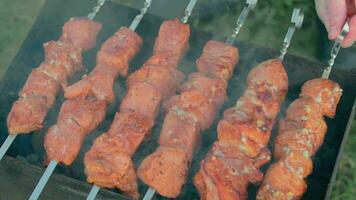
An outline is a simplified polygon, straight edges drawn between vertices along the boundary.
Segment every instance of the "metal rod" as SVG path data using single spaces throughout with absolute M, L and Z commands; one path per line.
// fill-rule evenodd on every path
M 94 200 L 96 197 L 100 189 L 101 188 L 96 185 L 93 185 L 90 191 L 90 192 L 87 197 L 86 200 Z
M 251 10 L 253 10 L 257 3 L 257 0 L 247 0 L 246 2 L 247 6 L 245 6 L 238 18 L 237 23 L 236 21 L 236 26 L 234 29 L 232 34 L 227 38 L 225 42 L 228 44 L 233 44 L 234 40 L 240 31 L 240 30 L 244 23 L 247 18 L 248 15 Z
M 91 20 L 93 20 L 98 12 L 100 11 L 100 9 L 104 4 L 106 0 L 98 0 L 97 3 L 98 4 L 94 7 L 92 12 L 90 13 L 89 13 L 87 17 Z
M 146 0 L 144 4 L 144 6 L 141 10 L 140 8 L 140 13 L 135 17 L 131 24 L 129 28 L 132 30 L 135 30 L 143 17 L 147 12 L 147 11 L 151 4 L 152 0 Z
M 156 191 L 152 188 L 150 187 L 147 191 L 143 199 L 144 200 L 151 200 L 154 195 Z
M 36 186 L 29 199 L 30 200 L 37 200 L 39 197 L 44 188 L 50 177 L 54 171 L 58 163 L 57 162 L 57 161 L 52 160 L 45 171 L 40 180 Z
M 280 60 L 283 60 L 288 48 L 290 45 L 291 40 L 296 30 L 301 28 L 303 23 L 304 18 L 304 14 L 302 10 L 299 8 L 294 8 L 291 20 L 291 23 L 295 25 L 291 26 L 290 26 L 284 39 L 283 44 L 282 50 L 279 52 L 281 53 L 279 57 Z
M 185 10 L 185 15 L 182 19 L 181 17 L 181 21 L 184 23 L 187 23 L 190 16 L 198 0 L 190 0 L 190 1 Z
M 335 41 L 335 42 L 331 51 L 330 56 L 331 56 L 328 62 L 328 67 L 323 71 L 322 78 L 328 79 L 330 75 L 331 71 L 335 61 L 335 59 L 337 56 L 341 47 L 341 44 L 347 34 L 350 30 L 349 24 L 350 23 L 346 22 L 342 29 L 342 30 Z
M 17 135 L 18 134 L 9 134 L 5 141 L 4 142 L 0 149 L 0 160 L 2 159 L 9 148 L 13 142 Z

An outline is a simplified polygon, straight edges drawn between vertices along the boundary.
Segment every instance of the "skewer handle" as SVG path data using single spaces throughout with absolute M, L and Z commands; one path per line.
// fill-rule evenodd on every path
M 247 6 L 243 9 L 236 23 L 236 27 L 235 27 L 233 32 L 231 36 L 228 38 L 227 38 L 225 42 L 228 44 L 233 44 L 233 42 L 236 37 L 240 31 L 240 30 L 244 23 L 250 11 L 254 9 L 254 8 L 257 4 L 257 0 L 247 0 L 246 2 Z
M 341 44 L 347 34 L 350 30 L 349 24 L 350 23 L 346 22 L 342 29 L 342 30 L 335 41 L 335 42 L 331 51 L 330 56 L 331 56 L 328 62 L 328 67 L 323 71 L 322 78 L 326 78 L 325 79 L 329 78 L 329 76 L 335 61 L 335 59 L 337 56 L 341 47 Z
M 52 160 L 45 171 L 40 180 L 36 186 L 29 199 L 30 200 L 37 200 L 39 197 L 45 186 L 49 179 L 56 167 L 58 163 L 57 162 L 57 161 Z
M 292 24 L 294 24 L 294 25 L 289 27 L 288 31 L 284 39 L 283 44 L 282 50 L 279 52 L 281 53 L 279 57 L 280 60 L 283 60 L 288 48 L 290 45 L 291 40 L 296 30 L 301 28 L 303 23 L 304 18 L 304 14 L 302 10 L 299 8 L 294 8 L 291 20 Z
M 0 149 L 0 160 L 2 160 L 2 159 L 9 148 L 13 142 L 17 135 L 18 134 L 9 134 L 5 141 L 4 142 Z
M 96 197 L 100 189 L 101 188 L 96 185 L 93 185 L 90 191 L 90 192 L 87 197 L 86 200 L 94 200 Z
M 154 195 L 156 191 L 152 188 L 150 187 L 147 191 L 143 199 L 144 200 L 151 200 Z

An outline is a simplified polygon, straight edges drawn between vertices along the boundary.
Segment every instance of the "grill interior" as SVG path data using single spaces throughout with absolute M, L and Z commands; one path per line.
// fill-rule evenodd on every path
M 48 0 L 28 35 L 10 66 L 0 82 L 0 144 L 7 138 L 6 117 L 12 105 L 31 70 L 39 65 L 43 59 L 43 51 L 42 44 L 50 40 L 54 40 L 59 37 L 63 23 L 73 16 L 85 16 L 92 6 L 85 0 L 72 1 L 68 0 Z M 346 127 L 349 119 L 352 119 L 351 112 L 356 94 L 356 70 L 339 70 L 336 65 L 331 74 L 331 79 L 339 83 L 344 91 L 335 119 L 327 119 L 328 131 L 323 145 L 314 158 L 314 171 L 308 178 L 308 189 L 302 199 L 324 199 L 328 189 L 342 141 L 347 135 Z M 258 47 L 238 41 L 234 44 L 239 48 L 241 57 L 232 78 L 229 82 L 228 95 L 229 99 L 225 103 L 220 110 L 213 126 L 208 130 L 202 133 L 201 147 L 196 151 L 190 171 L 188 182 L 184 187 L 182 192 L 178 199 L 199 199 L 199 196 L 191 181 L 192 176 L 198 171 L 200 162 L 205 156 L 211 145 L 216 139 L 216 125 L 225 109 L 232 106 L 245 89 L 245 79 L 249 71 L 260 62 L 277 56 L 279 51 Z M 101 10 L 95 19 L 103 24 L 103 28 L 98 37 L 96 48 L 90 51 L 84 55 L 84 64 L 90 71 L 95 65 L 95 56 L 103 41 L 109 37 L 121 26 L 128 26 L 138 11 L 128 7 L 108 1 Z M 57 103 L 50 111 L 45 122 L 45 128 L 31 135 L 22 135 L 17 138 L 8 152 L 9 155 L 18 159 L 24 159 L 32 165 L 42 166 L 42 161 L 44 157 L 43 138 L 47 128 L 55 122 L 57 114 L 63 100 L 63 93 L 57 97 Z M 298 96 L 302 83 L 313 78 L 320 77 L 325 65 L 308 61 L 297 57 L 288 55 L 284 62 L 289 78 L 289 90 L 286 100 L 283 105 L 280 117 L 284 115 L 287 106 Z M 85 182 L 83 159 L 84 153 L 89 150 L 93 140 L 99 135 L 108 129 L 121 100 L 125 93 L 125 80 L 120 78 L 115 85 L 116 100 L 108 109 L 105 121 L 87 137 L 80 154 L 74 163 L 70 167 L 62 166 L 57 167 L 56 172 L 75 179 Z M 152 53 L 153 44 L 160 25 L 165 19 L 147 14 L 143 19 L 136 31 L 144 38 L 143 48 L 130 65 L 131 72 L 139 68 Z M 198 30 L 192 27 L 192 33 L 190 39 L 190 48 L 181 64 L 179 69 L 186 74 L 196 72 L 195 61 L 200 55 L 203 45 L 210 39 L 224 40 L 223 37 Z M 164 116 L 160 114 L 150 137 L 141 146 L 133 158 L 137 167 L 143 158 L 155 150 Z M 49 184 L 44 190 L 53 193 L 52 199 L 76 199 L 76 197 L 86 197 L 86 192 L 78 196 L 67 196 L 55 193 L 52 187 L 57 187 L 53 184 Z M 16 160 L 10 160 L 3 169 L 18 167 Z M 249 197 L 254 200 L 256 187 L 250 187 Z M 140 182 L 139 188 L 142 195 L 146 191 L 147 187 Z M 4 188 L 0 186 L 0 194 L 8 194 L 9 198 L 11 194 Z M 82 74 L 73 78 L 72 82 L 79 80 Z M 282 24 L 280 28 L 287 29 L 289 24 Z M 80 187 L 71 189 L 75 191 L 81 191 Z M 154 199 L 166 199 L 157 195 Z M 273 135 L 275 135 L 278 127 L 274 128 Z M 29 185 L 30 190 L 36 185 Z M 39 179 L 39 174 L 34 183 Z M 283 36 L 281 34 L 281 44 Z M 3 161 L 0 165 L 5 165 Z

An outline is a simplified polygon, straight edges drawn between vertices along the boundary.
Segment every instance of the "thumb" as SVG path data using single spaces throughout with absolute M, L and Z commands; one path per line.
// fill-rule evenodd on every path
M 315 0 L 315 2 L 317 13 L 319 17 L 324 24 L 327 31 L 328 31 L 328 35 L 329 39 L 334 40 L 338 35 L 341 30 L 344 23 L 346 19 L 347 15 L 346 1 L 344 0 Z

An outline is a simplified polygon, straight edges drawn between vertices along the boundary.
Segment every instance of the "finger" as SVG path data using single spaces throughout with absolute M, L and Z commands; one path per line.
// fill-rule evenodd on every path
M 350 30 L 348 34 L 346 36 L 341 44 L 341 46 L 345 48 L 349 47 L 353 44 L 356 39 L 356 15 L 352 17 L 349 21 Z
M 346 0 L 315 0 L 315 3 L 318 15 L 323 23 L 324 23 L 325 27 L 327 30 L 329 39 L 334 40 L 338 35 L 341 30 L 344 23 L 346 19 L 347 15 Z

